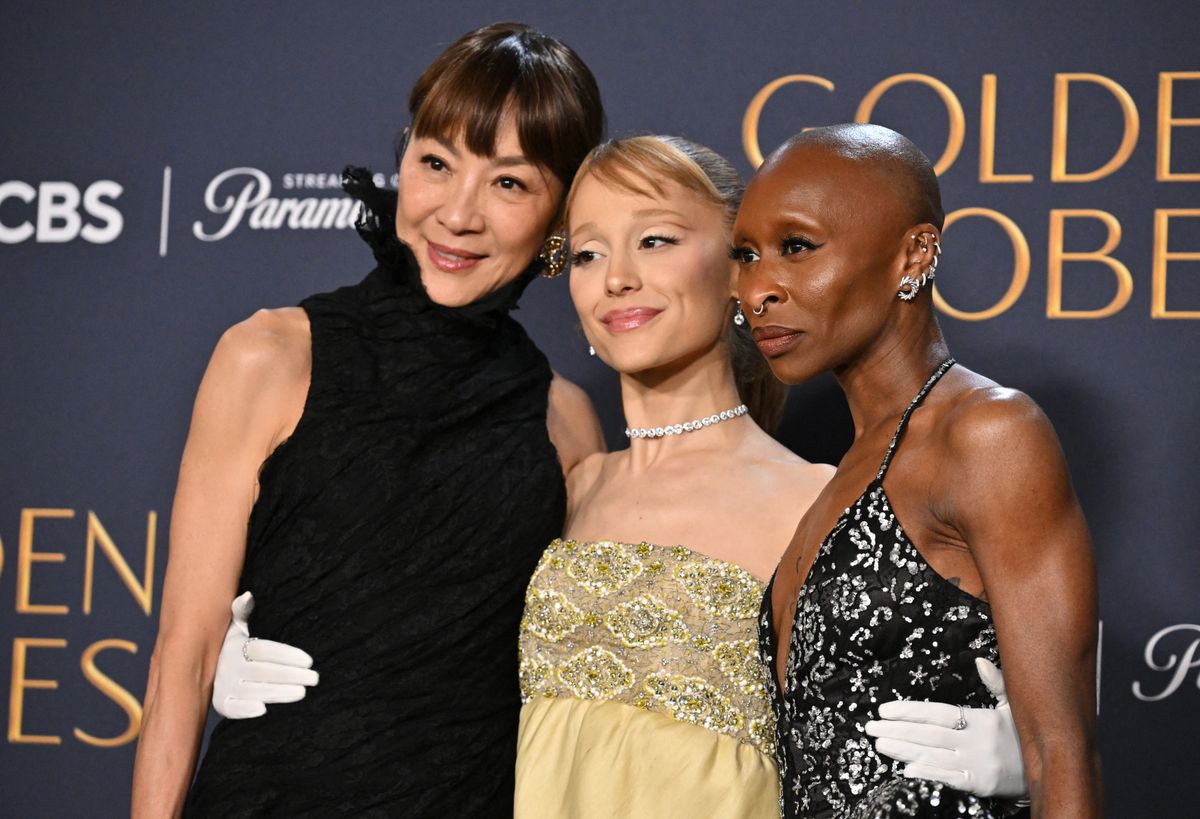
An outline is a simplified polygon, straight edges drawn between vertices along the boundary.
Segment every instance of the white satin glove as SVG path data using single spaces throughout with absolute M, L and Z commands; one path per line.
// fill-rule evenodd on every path
M 878 752 L 905 763 L 904 776 L 942 782 L 954 788 L 980 796 L 1024 797 L 1027 793 L 1021 750 L 1007 697 L 1004 679 L 999 669 L 987 660 L 978 657 L 975 662 L 980 678 L 999 702 L 996 708 L 969 708 L 933 702 L 895 701 L 880 704 L 880 720 L 869 721 L 865 727 L 866 733 L 876 738 L 875 747 Z M 956 730 L 961 716 L 966 725 Z
M 295 702 L 304 698 L 307 692 L 306 686 L 315 686 L 320 676 L 311 668 L 313 661 L 307 653 L 290 645 L 249 637 L 248 619 L 255 605 L 252 593 L 248 591 L 233 600 L 231 607 L 233 618 L 227 630 L 218 659 L 213 689 L 212 703 L 216 711 L 225 718 L 242 719 L 262 716 L 266 711 L 266 704 Z

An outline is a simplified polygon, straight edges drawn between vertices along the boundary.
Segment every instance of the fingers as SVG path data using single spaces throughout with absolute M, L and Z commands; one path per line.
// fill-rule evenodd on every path
M 259 717 L 266 713 L 266 706 L 262 701 L 248 700 L 231 697 L 226 697 L 220 702 L 214 702 L 215 709 L 224 717 L 230 719 L 245 719 Z
M 953 788 L 970 792 L 969 777 L 965 771 L 942 768 L 921 763 L 911 763 L 906 766 L 903 772 L 906 777 L 930 780 L 944 783 Z
M 244 665 L 241 671 L 243 681 L 248 682 L 265 683 L 295 686 L 316 686 L 319 681 L 319 674 L 311 669 L 297 668 L 293 666 L 256 661 Z
M 246 681 L 241 684 L 240 691 L 243 695 L 244 700 L 256 700 L 260 703 L 286 703 L 297 702 L 306 696 L 307 688 L 302 685 L 281 684 Z
M 882 739 L 889 739 L 905 741 L 910 743 L 934 748 L 955 749 L 961 743 L 961 732 L 938 726 L 910 722 L 884 720 L 868 722 L 865 727 L 866 733 L 871 736 Z
M 920 764 L 942 769 L 953 770 L 961 766 L 954 751 L 941 748 L 934 748 L 901 740 L 884 738 L 876 741 L 875 746 L 879 753 L 900 761 L 911 764 Z
M 248 619 L 254 608 L 254 599 L 251 591 L 246 591 L 233 600 L 231 606 L 234 622 L 246 628 Z M 248 628 L 244 631 L 248 636 Z
M 289 645 L 269 640 L 256 639 L 246 643 L 244 650 L 246 658 L 253 662 L 271 663 L 284 666 L 290 666 L 298 668 L 311 668 L 313 661 L 310 655 L 299 649 Z
M 952 728 L 960 718 L 959 707 L 943 703 L 916 701 L 891 701 L 880 705 L 879 711 L 881 719 L 896 720 L 940 726 L 944 728 Z
M 975 658 L 975 664 L 979 675 L 984 684 L 998 701 L 999 706 L 1007 704 L 1006 685 L 1002 673 L 992 662 L 983 658 Z

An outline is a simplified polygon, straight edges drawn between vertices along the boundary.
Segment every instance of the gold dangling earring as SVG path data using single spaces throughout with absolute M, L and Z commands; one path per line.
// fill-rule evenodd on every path
M 541 275 L 546 278 L 556 278 L 561 275 L 566 266 L 566 237 L 558 233 L 548 236 L 537 258 L 545 265 Z

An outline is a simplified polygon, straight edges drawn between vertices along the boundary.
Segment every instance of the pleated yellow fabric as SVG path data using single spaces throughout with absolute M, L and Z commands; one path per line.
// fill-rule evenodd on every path
M 752 745 L 675 718 L 614 701 L 553 698 L 535 700 L 522 707 L 519 738 L 515 802 L 516 819 L 596 819 L 622 817 L 646 817 L 650 819 L 701 819 L 708 816 L 724 819 L 776 819 L 778 815 L 778 774 L 772 759 Z

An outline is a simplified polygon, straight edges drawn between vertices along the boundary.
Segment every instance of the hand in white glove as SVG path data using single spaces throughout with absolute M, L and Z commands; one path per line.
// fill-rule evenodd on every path
M 880 704 L 880 720 L 867 722 L 865 731 L 877 739 L 875 745 L 878 752 L 905 763 L 904 776 L 942 782 L 954 788 L 981 796 L 1022 797 L 1027 794 L 1021 751 L 1001 672 L 993 663 L 978 657 L 975 662 L 980 678 L 999 702 L 995 709 L 964 708 L 936 702 L 894 701 Z M 961 716 L 966 726 L 955 730 Z
M 266 712 L 266 704 L 294 702 L 304 698 L 307 692 L 306 686 L 316 686 L 319 678 L 317 672 L 311 669 L 313 659 L 306 653 L 290 645 L 249 637 L 248 618 L 255 606 L 251 592 L 247 591 L 235 599 L 231 606 L 233 617 L 225 636 L 217 663 L 212 700 L 215 710 L 224 717 L 234 719 L 260 717 Z

